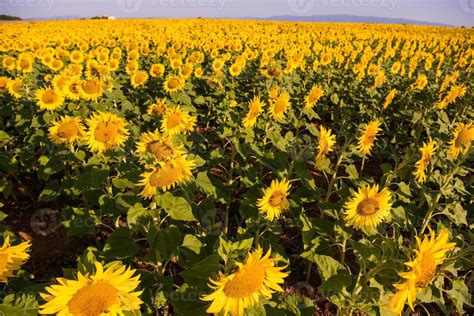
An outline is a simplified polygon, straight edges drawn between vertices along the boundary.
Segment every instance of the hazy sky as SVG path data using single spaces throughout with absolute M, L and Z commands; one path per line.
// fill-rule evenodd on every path
M 456 25 L 474 26 L 474 0 L 95 0 L 0 0 L 0 13 L 15 15 L 24 18 L 29 18 L 63 16 L 74 16 L 89 17 L 102 14 L 120 17 L 246 17 L 267 17 L 275 15 L 308 15 L 351 14 L 356 15 L 401 18 L 437 22 Z

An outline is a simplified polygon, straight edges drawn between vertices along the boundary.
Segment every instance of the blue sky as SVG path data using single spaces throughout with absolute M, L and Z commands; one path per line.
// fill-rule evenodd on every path
M 474 26 L 474 0 L 94 0 L 0 0 L 0 13 L 15 15 L 25 18 L 64 16 L 75 16 L 88 17 L 96 15 L 113 15 L 119 17 L 231 17 L 266 17 L 276 15 L 312 15 L 345 14 L 400 18 L 419 20 L 457 25 Z

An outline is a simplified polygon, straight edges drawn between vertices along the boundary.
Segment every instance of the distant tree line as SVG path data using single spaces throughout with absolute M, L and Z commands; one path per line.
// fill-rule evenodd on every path
M 12 21 L 15 20 L 21 20 L 21 18 L 19 17 L 7 15 L 0 14 L 0 20 Z

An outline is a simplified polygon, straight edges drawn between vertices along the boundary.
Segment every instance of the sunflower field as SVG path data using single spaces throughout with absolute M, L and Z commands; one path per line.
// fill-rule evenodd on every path
M 238 315 L 461 315 L 474 313 L 472 302 L 474 275 L 473 171 L 474 111 L 473 105 L 474 33 L 472 29 L 395 25 L 304 23 L 194 19 L 180 20 L 90 20 L 0 23 L 0 315 Z

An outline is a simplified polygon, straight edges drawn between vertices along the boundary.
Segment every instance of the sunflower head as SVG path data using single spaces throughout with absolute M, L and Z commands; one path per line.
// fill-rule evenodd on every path
M 28 252 L 30 248 L 31 244 L 28 242 L 23 242 L 17 245 L 13 246 L 10 243 L 10 238 L 8 235 L 5 239 L 3 244 L 0 248 L 0 282 L 7 282 L 8 278 L 12 277 L 15 271 L 17 270 L 28 260 L 29 256 Z
M 160 134 L 158 130 L 152 132 L 145 132 L 140 135 L 140 140 L 137 145 L 137 152 L 141 160 L 147 160 L 147 158 L 151 158 L 155 161 L 160 161 L 170 159 L 176 156 L 184 153 L 181 148 L 173 144 L 173 140 L 172 137 L 166 137 Z
M 393 286 L 398 290 L 391 298 L 388 303 L 389 308 L 398 315 L 402 313 L 406 301 L 413 312 L 417 293 L 421 289 L 427 287 L 432 281 L 436 275 L 438 266 L 444 263 L 447 257 L 447 253 L 455 247 L 455 243 L 449 243 L 449 234 L 446 229 L 442 229 L 438 236 L 430 228 L 430 236 L 426 236 L 422 239 L 416 236 L 417 249 L 415 251 L 416 257 L 411 261 L 406 262 L 405 265 L 409 267 L 409 271 L 400 273 L 399 274 L 405 281 Z
M 243 125 L 245 128 L 249 128 L 254 127 L 257 121 L 258 116 L 262 113 L 263 109 L 264 103 L 261 101 L 259 96 L 257 96 L 253 98 L 253 99 L 249 104 L 249 109 L 247 114 L 243 121 Z
M 64 101 L 64 98 L 62 94 L 59 90 L 51 88 L 43 88 L 36 91 L 35 95 L 37 99 L 37 104 L 41 110 L 55 110 L 59 108 L 63 105 Z
M 285 114 L 288 110 L 290 106 L 290 95 L 286 92 L 282 92 L 274 101 L 269 108 L 270 115 L 277 121 L 281 121 L 285 118 Z
M 138 71 L 131 75 L 131 83 L 134 88 L 143 87 L 148 80 L 148 73 L 144 71 Z
M 197 118 L 190 115 L 189 113 L 179 106 L 167 108 L 165 113 L 162 118 L 161 125 L 161 129 L 162 133 L 166 135 L 173 136 L 181 133 L 186 134 L 190 132 L 194 129 L 197 119 Z
M 474 123 L 471 122 L 466 124 L 462 123 L 458 123 L 454 131 L 452 140 L 450 142 L 450 147 L 449 154 L 456 159 L 460 153 L 465 153 L 469 150 L 474 139 Z
M 168 160 L 159 162 L 158 166 L 149 171 L 143 173 L 139 185 L 144 187 L 140 195 L 147 199 L 153 198 L 156 194 L 158 189 L 160 189 L 164 192 L 173 187 L 189 182 L 192 178 L 192 171 L 195 166 L 195 162 L 192 160 L 188 160 L 186 155 L 184 154 Z
M 49 137 L 53 143 L 57 144 L 68 143 L 72 143 L 83 138 L 85 135 L 85 131 L 83 126 L 81 122 L 81 118 L 77 117 L 63 116 L 57 120 L 52 123 L 54 125 L 49 128 Z
M 209 287 L 214 291 L 210 294 L 206 295 L 201 300 L 212 302 L 207 311 L 208 313 L 217 314 L 222 312 L 226 315 L 243 316 L 246 308 L 254 307 L 259 301 L 261 297 L 269 299 L 274 292 L 283 292 L 281 286 L 288 275 L 284 270 L 287 266 L 278 267 L 274 264 L 280 260 L 271 256 L 271 249 L 264 256 L 262 248 L 258 247 L 256 251 L 249 254 L 247 258 L 243 263 L 237 262 L 237 269 L 234 273 L 224 274 L 220 271 L 217 279 L 210 279 Z
M 306 96 L 305 99 L 305 106 L 304 108 L 305 110 L 310 109 L 317 103 L 320 98 L 324 96 L 325 93 L 323 89 L 319 86 L 314 85 Z
M 46 301 L 40 308 L 40 314 L 77 315 L 123 315 L 124 312 L 135 312 L 139 310 L 142 302 L 139 297 L 143 291 L 135 291 L 140 283 L 139 276 L 134 276 L 136 271 L 117 263 L 112 265 L 105 270 L 102 264 L 95 262 L 95 273 L 91 275 L 78 273 L 77 280 L 73 280 L 62 278 L 57 279 L 58 284 L 46 288 L 46 293 L 41 293 L 42 298 Z
M 175 92 L 182 89 L 184 86 L 184 81 L 181 77 L 175 76 L 170 76 L 164 81 L 163 86 L 164 90 L 169 93 Z
M 370 121 L 362 130 L 362 132 L 358 139 L 358 149 L 360 153 L 364 156 L 366 155 L 370 155 L 371 150 L 376 139 L 377 134 L 381 131 L 381 122 L 378 120 L 373 120 L 375 121 Z
M 349 226 L 353 226 L 358 229 L 362 229 L 366 231 L 371 231 L 381 223 L 388 215 L 392 204 L 390 203 L 391 193 L 385 188 L 380 191 L 378 185 L 371 186 L 363 186 L 359 188 L 357 193 L 344 205 L 345 210 L 345 220 Z
M 129 133 L 126 127 L 126 122 L 121 118 L 112 113 L 106 112 L 105 113 L 99 112 L 94 114 L 87 120 L 88 130 L 86 134 L 89 148 L 94 152 L 104 152 L 111 149 L 121 147 L 125 142 L 128 137 Z
M 257 203 L 260 213 L 264 215 L 267 220 L 271 221 L 280 218 L 282 212 L 289 207 L 289 203 L 287 198 L 290 190 L 291 186 L 288 180 L 284 179 L 280 181 L 276 180 L 272 181 L 269 188 L 266 188 L 263 192 L 263 197 L 259 199 Z

